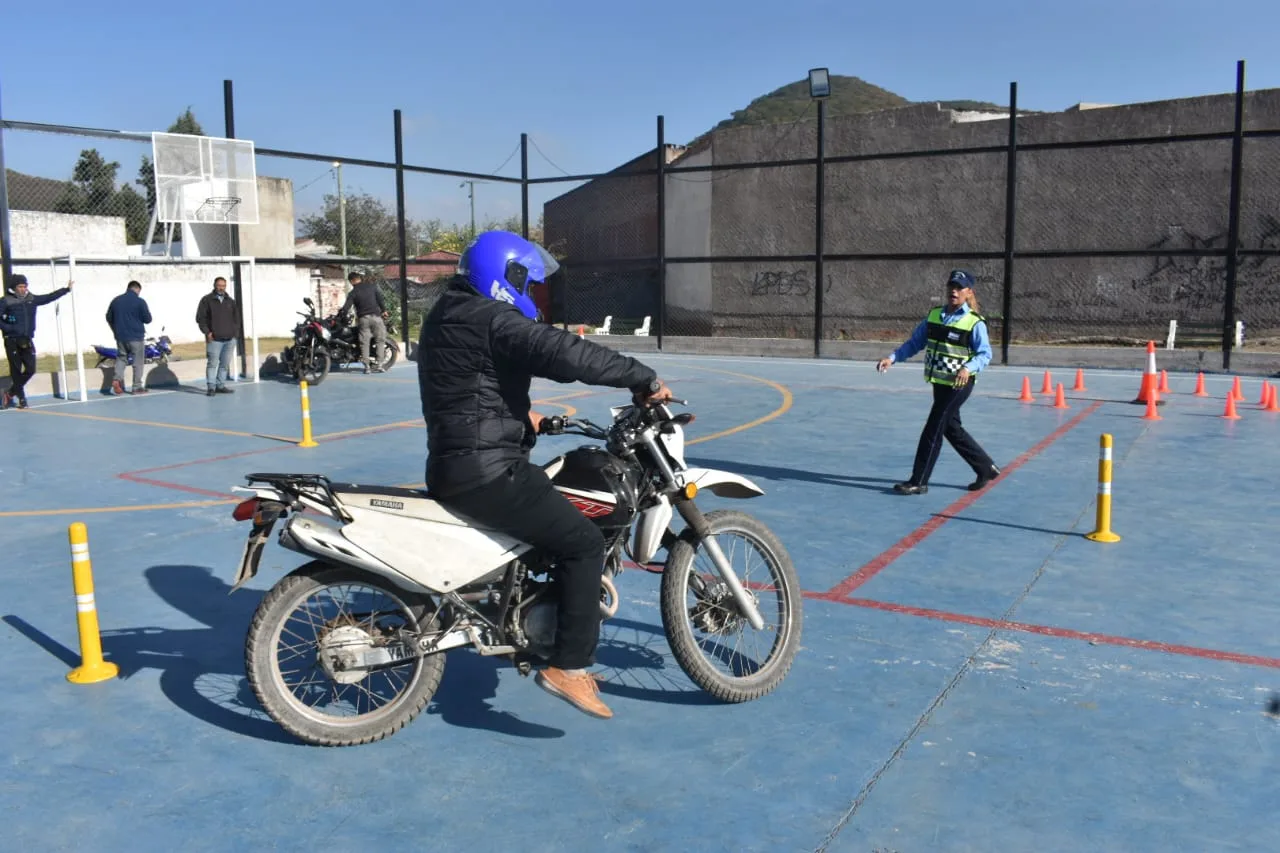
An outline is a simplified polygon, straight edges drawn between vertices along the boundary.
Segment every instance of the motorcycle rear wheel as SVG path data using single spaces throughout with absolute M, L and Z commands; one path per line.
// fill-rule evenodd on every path
M 388 339 L 385 343 L 383 358 L 381 362 L 381 366 L 384 371 L 389 371 L 397 361 L 400 353 L 399 345 L 394 341 Z
M 737 703 L 757 699 L 773 691 L 787 675 L 799 648 L 803 621 L 801 589 L 795 567 L 780 540 L 763 522 L 741 511 L 719 510 L 704 513 L 713 535 L 731 534 L 745 540 L 765 557 L 768 576 L 757 580 L 732 563 L 735 550 L 721 543 L 721 547 L 747 593 L 755 594 L 766 627 L 776 622 L 775 634 L 769 650 L 753 671 L 744 674 L 726 673 L 716 668 L 708 655 L 730 652 L 736 660 L 743 633 L 753 629 L 740 615 L 692 530 L 686 529 L 671 546 L 662 577 L 660 600 L 662 621 L 673 655 L 684 672 L 702 689 L 724 702 Z M 748 585 L 758 580 L 771 581 L 776 588 L 777 604 L 771 609 L 760 604 L 760 595 Z M 704 651 L 694 633 L 695 619 L 708 635 L 716 635 L 714 649 Z M 702 555 L 704 566 L 695 575 L 694 560 Z M 691 607 L 686 596 L 692 592 L 696 603 Z
M 403 728 L 423 711 L 439 686 L 445 664 L 444 653 L 408 658 L 393 668 L 367 673 L 361 678 L 339 683 L 320 660 L 327 642 L 319 633 L 338 640 L 330 648 L 341 652 L 342 645 L 364 644 L 376 626 L 371 614 L 367 620 L 339 610 L 339 615 L 318 624 L 312 599 L 348 585 L 362 587 L 383 595 L 403 619 L 403 628 L 415 632 L 433 627 L 437 615 L 430 599 L 403 593 L 374 575 L 314 560 L 286 575 L 267 594 L 256 609 L 246 638 L 245 663 L 247 678 L 258 700 L 269 716 L 286 731 L 306 743 L 324 746 L 351 746 L 379 741 Z M 310 696 L 318 689 L 337 698 L 354 698 L 356 714 L 342 716 L 324 713 L 317 707 L 323 695 L 312 704 L 286 684 L 285 675 L 300 671 L 308 680 L 297 687 L 307 688 Z M 362 695 L 372 707 L 376 681 L 393 682 L 391 673 L 404 667 L 403 686 L 385 706 L 359 713 Z M 314 663 L 296 662 L 282 671 L 280 651 L 293 651 L 304 640 L 305 624 L 316 631 L 316 642 L 306 651 L 315 653 Z M 295 628 L 288 628 L 290 620 L 304 606 L 308 616 Z

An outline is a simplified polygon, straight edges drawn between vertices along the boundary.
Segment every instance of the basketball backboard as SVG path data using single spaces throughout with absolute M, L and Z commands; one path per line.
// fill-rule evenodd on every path
M 257 224 L 259 215 L 254 145 L 253 141 L 171 133 L 152 132 L 152 138 L 156 188 L 156 220 L 167 223 Z

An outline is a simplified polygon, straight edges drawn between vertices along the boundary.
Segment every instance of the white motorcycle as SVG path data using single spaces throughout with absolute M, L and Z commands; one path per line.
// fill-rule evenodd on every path
M 234 509 L 236 520 L 253 521 L 232 591 L 255 575 L 267 539 L 280 517 L 289 516 L 277 539 L 280 546 L 315 558 L 276 582 L 258 605 L 246 638 L 246 675 L 262 707 L 281 727 L 305 742 L 332 746 L 362 744 L 382 739 L 406 725 L 425 708 L 441 681 L 447 650 L 469 646 L 481 655 L 508 656 L 523 676 L 550 653 L 557 621 L 554 560 L 536 548 L 478 525 L 416 489 L 333 483 L 321 475 L 259 473 L 247 475 L 249 498 Z M 616 406 L 608 429 L 583 420 L 554 417 L 543 421 L 544 434 L 579 434 L 606 443 L 578 447 L 544 466 L 556 488 L 604 533 L 607 550 L 601 581 L 602 620 L 616 614 L 620 600 L 613 580 L 624 568 L 624 555 L 644 569 L 664 547 L 659 612 L 675 660 L 694 683 L 723 702 L 745 702 L 772 692 L 787 675 L 799 647 L 802 625 L 801 590 L 795 568 L 781 542 L 767 526 L 748 514 L 723 509 L 704 514 L 694 501 L 701 489 L 728 498 L 749 498 L 764 494 L 753 482 L 727 471 L 688 467 L 684 460 L 684 428 L 695 416 L 660 406 Z M 730 563 L 741 551 L 749 558 L 740 576 Z M 676 512 L 686 524 L 678 534 L 669 526 Z

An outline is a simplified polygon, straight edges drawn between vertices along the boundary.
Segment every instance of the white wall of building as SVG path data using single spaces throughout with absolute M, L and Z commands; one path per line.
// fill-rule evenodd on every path
M 177 260 L 111 264 L 77 261 L 73 293 L 38 309 L 35 343 L 38 353 L 58 353 L 58 333 L 61 328 L 64 351 L 71 353 L 77 329 L 81 351 L 92 352 L 93 343 L 113 345 L 113 336 L 104 318 L 110 300 L 124 291 L 130 279 L 143 284 L 142 297 L 147 301 L 154 320 L 147 330 L 149 335 L 168 334 L 175 344 L 203 340 L 194 316 L 199 299 L 211 290 L 214 277 L 221 275 L 233 283 L 230 263 L 194 263 Z M 126 258 L 124 219 L 14 210 L 11 214 L 11 234 L 15 258 L 52 257 L 73 253 L 83 256 Z M 306 310 L 301 299 L 313 293 L 309 266 L 255 265 L 253 287 L 253 320 L 250 316 L 250 272 L 248 263 L 241 265 L 244 294 L 245 335 L 252 336 L 256 327 L 258 337 L 288 337 L 298 318 L 295 311 Z M 42 294 L 66 285 L 69 273 L 66 262 L 58 263 L 55 270 L 46 262 L 38 264 L 15 263 L 13 272 L 27 275 L 32 293 Z

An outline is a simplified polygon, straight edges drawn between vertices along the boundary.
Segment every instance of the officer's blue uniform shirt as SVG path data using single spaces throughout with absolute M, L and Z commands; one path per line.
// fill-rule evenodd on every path
M 993 355 L 990 345 L 986 323 L 980 320 L 972 330 L 971 340 L 975 355 L 963 365 L 972 374 L 978 373 L 988 365 Z M 891 363 L 908 360 L 924 348 L 927 342 L 927 330 L 928 322 L 926 317 L 916 328 L 908 339 L 890 355 Z M 962 303 L 956 311 L 949 313 L 943 307 L 942 320 L 945 325 L 952 325 L 972 308 L 966 303 Z

